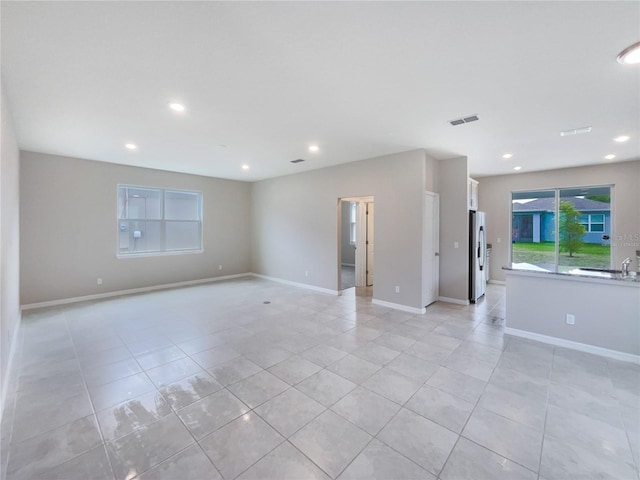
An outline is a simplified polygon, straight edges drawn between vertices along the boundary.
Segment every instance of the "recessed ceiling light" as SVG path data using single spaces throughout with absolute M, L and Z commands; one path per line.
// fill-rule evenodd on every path
M 516 166 L 512 168 L 516 171 L 518 171 L 522 169 L 522 167 L 520 166 Z
M 169 106 L 170 109 L 176 112 L 182 112 L 185 110 L 185 106 L 179 103 L 170 103 Z
M 310 147 L 309 145 L 309 151 L 312 152 L 318 152 L 319 150 L 319 146 L 315 145 L 311 145 Z
M 622 135 L 615 138 L 614 137 L 614 141 L 621 143 L 628 141 L 630 137 L 625 135 Z
M 622 51 L 617 57 L 617 61 L 622 64 L 640 64 L 640 42 L 637 42 Z
M 608 160 L 612 160 L 617 156 L 613 154 L 609 154 L 604 157 L 604 158 Z
M 513 155 L 511 153 L 507 153 L 503 155 L 502 158 L 507 159 L 513 158 L 512 157 Z
M 244 170 L 245 170 L 245 171 L 250 169 L 250 166 L 245 164 L 240 167 Z
M 132 143 L 127 143 L 126 145 L 125 143 L 125 148 L 126 148 L 130 150 L 136 150 L 138 148 L 137 145 L 136 145 Z

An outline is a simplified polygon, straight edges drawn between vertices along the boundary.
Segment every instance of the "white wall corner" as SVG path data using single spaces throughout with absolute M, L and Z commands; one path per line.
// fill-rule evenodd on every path
M 465 305 L 465 306 L 470 304 L 469 300 L 462 300 L 455 298 L 439 296 L 438 301 L 460 305 Z
M 411 307 L 406 305 L 394 303 L 376 299 L 372 299 L 372 304 L 373 304 L 402 311 L 415 314 L 426 314 L 426 307 L 421 308 Z

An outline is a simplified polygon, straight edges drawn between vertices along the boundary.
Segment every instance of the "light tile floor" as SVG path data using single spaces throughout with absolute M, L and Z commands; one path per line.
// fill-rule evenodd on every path
M 338 297 L 253 278 L 243 279 L 30 312 L 24 314 L 19 347 L 10 381 L 12 388 L 3 419 L 1 445 L 3 479 L 147 479 L 401 479 L 484 480 L 503 479 L 562 480 L 572 478 L 637 480 L 640 455 L 640 367 L 629 364 L 503 335 L 504 287 L 491 285 L 483 302 L 467 307 L 438 303 L 429 307 L 426 315 L 413 315 L 373 305 L 366 292 L 358 297 L 354 289 Z

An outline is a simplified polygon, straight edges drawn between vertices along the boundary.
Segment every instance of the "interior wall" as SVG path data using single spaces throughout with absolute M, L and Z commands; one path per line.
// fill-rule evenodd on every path
M 438 162 L 438 176 L 440 200 L 440 297 L 458 302 L 468 302 L 469 260 L 468 256 L 469 244 L 469 225 L 467 188 L 468 169 L 467 156 L 453 159 L 442 160 Z
M 374 299 L 421 309 L 421 259 L 423 198 L 426 156 L 423 149 L 370 159 L 252 183 L 252 271 L 263 275 L 338 291 L 337 255 L 338 241 L 338 199 L 344 197 L 375 196 L 375 217 L 376 253 Z M 400 287 L 400 293 L 395 293 L 395 285 Z
M 0 94 L 1 122 L 0 181 L 0 359 L 0 415 L 3 410 L 7 387 L 8 367 L 14 337 L 20 321 L 19 280 L 20 233 L 19 228 L 20 221 L 19 214 L 19 151 L 9 108 L 3 90 Z
M 640 289 L 638 285 L 614 281 L 601 281 L 597 283 L 588 281 L 578 281 L 561 276 L 542 274 L 520 274 L 512 272 L 507 275 L 507 294 L 506 309 L 507 327 L 523 331 L 595 346 L 638 356 L 640 352 L 640 321 Z M 575 324 L 570 326 L 566 322 L 566 313 L 574 314 Z M 532 291 L 536 297 L 545 301 L 532 301 Z
M 508 265 L 511 239 L 511 192 L 519 190 L 605 185 L 614 185 L 614 191 L 612 200 L 613 216 L 611 239 L 614 266 L 618 266 L 624 258 L 631 257 L 633 261 L 631 268 L 637 270 L 636 250 L 640 250 L 640 161 L 632 161 L 593 166 L 579 167 L 547 171 L 484 177 L 479 177 L 479 209 L 487 212 L 487 228 L 488 242 L 493 244 L 490 269 L 492 280 L 505 281 L 505 276 L 502 267 Z
M 355 246 L 350 243 L 350 202 L 342 202 L 341 219 L 342 222 L 341 227 L 341 263 L 347 265 L 355 265 Z
M 20 202 L 22 211 L 21 234 L 21 303 L 28 304 L 95 294 L 248 272 L 250 263 L 250 183 L 161 171 L 38 153 L 21 152 Z M 193 253 L 117 258 L 117 184 L 202 191 L 203 195 L 203 253 Z M 97 285 L 97 277 L 103 278 L 103 285 Z

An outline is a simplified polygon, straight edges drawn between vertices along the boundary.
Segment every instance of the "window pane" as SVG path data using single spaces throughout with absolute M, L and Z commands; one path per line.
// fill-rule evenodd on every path
M 161 191 L 157 189 L 152 189 L 124 186 L 119 186 L 118 193 L 118 214 L 120 219 L 162 219 L 162 212 Z
M 118 255 L 129 255 L 175 251 L 202 250 L 202 192 L 182 191 L 124 185 L 118 185 L 117 206 Z
M 558 264 L 558 271 L 564 272 L 583 267 L 609 269 L 610 265 L 610 246 L 608 240 L 603 240 L 603 234 L 609 234 L 605 222 L 605 217 L 610 216 L 610 187 L 590 187 L 588 188 L 578 188 L 560 189 L 560 238 Z M 584 217 L 588 218 L 588 222 L 581 221 Z
M 555 271 L 555 190 L 546 191 L 518 192 L 512 192 L 512 268 L 535 270 Z
M 166 221 L 165 228 L 166 235 L 165 240 L 166 246 L 166 250 L 185 250 L 200 249 L 201 245 L 200 222 L 178 222 Z
M 123 254 L 149 252 L 159 252 L 161 249 L 161 221 L 147 221 L 119 220 L 119 253 Z
M 200 220 L 200 194 L 191 192 L 165 191 L 165 219 L 172 220 Z

